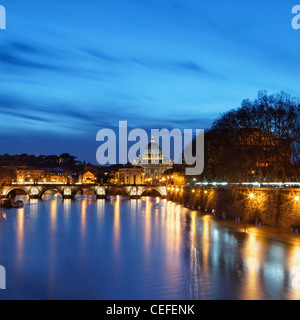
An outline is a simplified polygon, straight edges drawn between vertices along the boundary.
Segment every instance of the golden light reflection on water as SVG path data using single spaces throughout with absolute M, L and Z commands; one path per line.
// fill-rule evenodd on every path
M 254 300 L 255 299 L 261 299 L 262 292 L 258 289 L 260 285 L 261 277 L 260 272 L 261 274 L 261 255 L 263 251 L 262 244 L 263 239 L 258 240 L 256 235 L 249 233 L 247 241 L 245 242 L 244 253 L 246 268 L 246 272 L 244 278 L 244 285 L 247 289 L 246 291 L 242 291 L 242 299 Z
M 210 249 L 210 225 L 209 216 L 204 216 L 203 218 L 203 222 L 202 241 L 201 240 L 202 248 L 202 252 L 203 270 L 205 272 L 207 272 L 209 267 Z
M 119 257 L 120 247 L 120 231 L 121 233 L 120 226 L 120 196 L 116 196 L 116 198 L 114 202 L 114 218 L 113 227 L 114 245 L 114 250 L 118 257 Z
M 151 235 L 152 213 L 151 215 L 152 204 L 149 198 L 150 197 L 146 197 L 145 210 L 145 235 L 144 239 L 145 243 L 144 249 L 145 247 L 145 255 L 149 257 L 151 240 Z
M 26 209 L 22 208 L 17 211 L 16 224 L 18 225 L 16 226 L 17 246 L 17 259 L 19 264 L 22 264 L 22 261 L 24 257 L 24 249 L 23 251 L 24 243 L 24 236 L 25 216 L 25 210 Z
M 181 225 L 182 221 L 180 215 L 180 206 L 174 203 L 168 202 L 166 206 L 166 215 L 162 218 L 164 218 L 164 222 L 163 225 L 166 229 L 165 234 L 166 232 L 166 244 L 168 252 L 173 255 L 173 257 L 177 258 L 180 256 L 181 236 Z
M 81 237 L 84 238 L 86 231 L 86 214 L 87 204 L 87 200 L 85 199 L 81 201 Z
M 193 210 L 190 214 L 190 220 L 191 218 L 190 227 L 190 235 L 189 233 L 190 239 L 189 255 L 190 257 L 190 277 L 188 283 L 188 285 L 189 295 L 193 297 L 194 296 L 198 296 L 201 289 L 200 286 L 200 271 L 201 269 L 200 264 L 200 260 L 198 251 L 197 240 L 197 212 Z
M 55 264 L 57 251 L 56 248 L 57 239 L 56 235 L 57 229 L 57 200 L 51 200 L 50 205 L 50 232 L 49 234 L 50 238 L 49 242 L 50 246 L 49 251 L 49 258 L 50 256 L 49 263 L 49 271 L 48 284 L 49 282 L 48 289 L 50 295 L 54 294 L 55 288 Z
M 57 215 L 57 202 L 56 200 L 52 200 L 51 202 L 50 213 L 50 227 L 51 231 L 56 231 Z
M 160 255 L 159 259 L 163 261 L 161 268 L 158 272 L 164 273 L 164 281 L 178 287 L 187 289 L 191 298 L 212 298 L 222 290 L 222 285 L 226 284 L 233 287 L 239 299 L 263 299 L 267 297 L 279 297 L 283 295 L 291 299 L 300 299 L 300 245 L 289 238 L 290 242 L 282 243 L 276 240 L 270 240 L 267 233 L 257 234 L 257 228 L 249 227 L 247 233 L 233 228 L 229 230 L 209 215 L 202 215 L 198 212 L 189 210 L 169 201 L 147 198 L 139 200 L 124 201 L 119 197 L 111 199 L 112 206 L 104 200 L 93 201 L 84 199 L 75 206 L 69 199 L 61 203 L 56 200 L 50 201 L 46 228 L 49 232 L 49 267 L 49 291 L 51 295 L 55 290 L 54 284 L 57 273 L 55 262 L 59 251 L 59 240 L 56 236 L 60 221 L 69 222 L 75 208 L 78 215 L 73 221 L 80 222 L 80 226 L 76 224 L 76 232 L 80 231 L 80 250 L 82 259 L 86 259 L 86 245 L 89 239 L 89 231 L 95 220 L 89 220 L 93 215 L 93 211 L 89 209 L 94 206 L 99 232 L 109 233 L 109 241 L 113 240 L 112 255 L 115 259 L 120 261 L 128 253 L 121 251 L 129 248 L 121 240 L 125 239 L 129 243 L 134 240 L 131 245 L 141 246 L 144 266 L 150 265 L 156 258 L 154 251 L 158 249 Z M 17 262 L 21 267 L 24 262 L 24 233 L 29 231 L 24 227 L 31 225 L 32 231 L 32 221 L 26 225 L 26 213 L 30 212 L 31 220 L 39 220 L 38 205 L 35 200 L 29 203 L 28 207 L 18 210 L 14 223 L 17 249 L 16 254 Z M 104 221 L 109 221 L 109 225 L 104 225 Z M 103 230 L 109 226 L 109 232 Z M 124 267 L 120 263 L 119 268 Z
M 225 275 L 229 269 L 237 280 L 231 279 L 233 284 L 238 281 L 240 284 L 236 293 L 238 299 L 245 299 L 249 300 L 266 299 L 266 297 L 279 297 L 288 293 L 290 299 L 300 299 L 300 249 L 298 245 L 292 246 L 278 242 L 269 240 L 267 233 L 258 235 L 251 232 L 255 229 L 249 228 L 247 233 L 241 233 L 236 230 L 229 233 L 209 216 L 198 216 L 198 212 L 192 211 L 189 213 L 190 219 L 190 245 L 189 249 L 190 263 L 190 275 L 188 283 L 189 293 L 191 297 L 197 297 L 199 296 L 203 299 L 211 297 L 216 279 L 214 273 L 220 277 L 220 269 Z

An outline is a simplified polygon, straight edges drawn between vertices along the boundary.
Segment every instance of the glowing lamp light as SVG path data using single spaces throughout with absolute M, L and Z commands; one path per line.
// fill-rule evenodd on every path
M 252 193 L 250 193 L 249 197 L 252 198 L 254 198 L 254 194 Z
M 195 190 L 193 188 L 192 192 L 195 193 Z
M 205 192 L 206 195 L 208 193 L 206 189 Z
M 298 201 L 299 199 L 299 197 L 297 196 L 295 196 L 295 201 Z

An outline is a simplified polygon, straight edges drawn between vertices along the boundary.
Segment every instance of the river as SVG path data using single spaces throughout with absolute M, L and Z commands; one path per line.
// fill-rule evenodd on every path
M 86 197 L 82 197 L 75 200 L 63 200 L 52 197 L 44 201 L 28 200 L 22 209 L 3 209 L 0 218 L 0 264 L 6 268 L 6 290 L 0 290 L 0 299 L 65 299 L 142 300 L 239 299 L 300 299 L 300 236 L 290 234 L 284 231 L 264 227 L 244 226 L 229 222 L 218 221 L 215 217 L 190 210 L 174 203 L 156 198 L 146 198 L 138 200 L 131 200 L 117 196 L 106 200 L 96 200 Z

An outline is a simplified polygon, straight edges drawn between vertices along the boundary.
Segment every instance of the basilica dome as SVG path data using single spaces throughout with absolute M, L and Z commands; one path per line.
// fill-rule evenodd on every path
M 162 152 L 159 146 L 156 142 L 154 138 L 152 136 L 151 142 L 147 146 L 144 151 L 142 155 L 140 155 L 137 159 L 133 161 L 133 164 L 141 167 L 145 170 L 146 180 L 144 181 L 152 181 L 150 182 L 158 181 L 166 170 L 173 168 L 173 161 L 166 156 L 163 156 Z
M 145 149 L 143 154 L 142 157 L 142 161 L 152 162 L 150 161 L 153 160 L 158 163 L 163 160 L 162 152 L 159 146 L 156 142 L 153 136 L 151 140 L 151 141 Z

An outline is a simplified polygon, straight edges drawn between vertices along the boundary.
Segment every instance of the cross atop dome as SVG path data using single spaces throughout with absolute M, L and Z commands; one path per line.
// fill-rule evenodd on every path
M 151 143 L 155 143 L 156 142 L 154 136 L 152 136 L 151 141 Z

